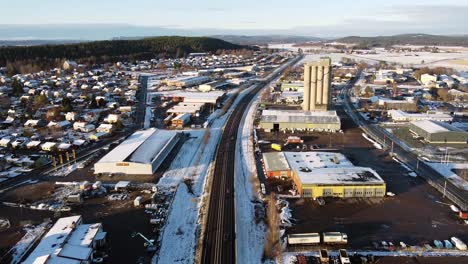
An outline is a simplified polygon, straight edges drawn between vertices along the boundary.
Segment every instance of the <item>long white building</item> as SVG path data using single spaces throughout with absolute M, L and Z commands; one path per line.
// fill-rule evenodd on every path
M 151 128 L 150 129 L 137 131 L 116 147 L 94 165 L 95 170 L 95 174 L 113 174 L 150 175 L 155 172 L 178 142 L 180 138 L 180 133 L 174 131 L 170 131 Z
M 407 122 L 416 121 L 427 120 L 438 121 L 449 122 L 453 120 L 453 118 L 451 115 L 437 112 L 417 113 L 411 113 L 405 112 L 401 110 L 390 110 L 389 109 L 388 114 L 392 119 L 395 122 Z

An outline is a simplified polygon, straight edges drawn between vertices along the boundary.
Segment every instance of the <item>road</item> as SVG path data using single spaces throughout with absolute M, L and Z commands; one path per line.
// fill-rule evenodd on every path
M 224 263 L 222 264 L 236 263 L 235 250 L 236 241 L 235 236 L 235 197 L 234 192 L 235 154 L 237 134 L 242 117 L 255 95 L 268 83 L 283 72 L 287 66 L 298 61 L 299 57 L 291 60 L 274 71 L 263 81 L 259 81 L 253 89 L 243 96 L 229 117 L 223 131 L 215 158 L 215 165 L 212 186 L 209 200 L 208 215 L 203 242 L 202 255 L 201 263 Z
M 350 103 L 350 97 L 354 86 L 354 82 L 352 82 L 344 88 L 341 93 L 344 100 L 344 107 L 346 112 L 362 130 L 385 148 L 390 150 L 399 160 L 415 171 L 431 185 L 442 193 L 457 206 L 464 211 L 468 211 L 468 192 L 457 187 L 424 162 L 420 160 L 420 157 L 416 154 L 400 145 L 399 146 L 399 141 L 390 134 L 386 133 L 383 128 L 375 124 L 371 124 L 360 115 L 356 111 L 353 104 Z

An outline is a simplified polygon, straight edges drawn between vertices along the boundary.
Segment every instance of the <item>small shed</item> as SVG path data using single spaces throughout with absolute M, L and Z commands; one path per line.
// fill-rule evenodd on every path
M 116 183 L 115 188 L 114 186 L 115 191 L 127 190 L 130 185 L 130 181 L 120 181 Z
M 137 207 L 141 206 L 143 201 L 143 197 L 141 196 L 137 196 L 134 201 L 134 206 Z

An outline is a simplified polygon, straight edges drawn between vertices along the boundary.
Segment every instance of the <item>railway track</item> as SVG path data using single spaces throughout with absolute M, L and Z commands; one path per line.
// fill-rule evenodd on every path
M 264 86 L 277 77 L 285 70 L 287 66 L 298 62 L 303 56 L 298 56 L 284 64 L 273 72 L 268 77 L 263 80 L 259 80 L 253 89 L 243 96 L 229 117 L 223 131 L 216 155 L 215 160 L 215 165 L 209 201 L 207 221 L 206 224 L 200 263 L 206 264 L 210 263 L 217 264 L 225 264 L 236 263 L 235 212 L 234 178 L 235 168 L 235 155 L 237 135 L 242 117 L 254 97 Z
M 242 115 L 255 95 L 263 85 L 258 85 L 254 89 L 244 96 L 231 114 L 224 129 L 215 159 L 215 164 L 214 175 L 209 203 L 209 209 L 205 235 L 203 243 L 202 258 L 201 263 L 235 263 L 235 239 L 234 190 L 235 154 L 237 134 Z

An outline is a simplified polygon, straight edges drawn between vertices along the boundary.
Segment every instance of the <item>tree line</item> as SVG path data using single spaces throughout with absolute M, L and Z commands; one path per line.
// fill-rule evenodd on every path
M 0 65 L 7 66 L 7 73 L 10 75 L 48 69 L 59 66 L 65 59 L 74 60 L 78 63 L 91 65 L 110 62 L 144 60 L 151 59 L 156 57 L 165 58 L 175 58 L 185 56 L 192 52 L 210 52 L 214 53 L 223 50 L 236 50 L 248 47 L 230 43 L 219 39 L 204 37 L 190 37 L 166 36 L 164 37 L 155 37 L 136 40 L 124 40 L 98 41 L 72 44 L 52 45 L 30 46 L 16 46 L 0 47 Z

